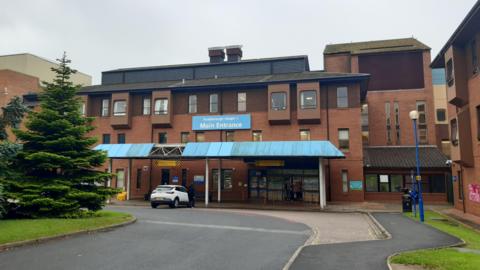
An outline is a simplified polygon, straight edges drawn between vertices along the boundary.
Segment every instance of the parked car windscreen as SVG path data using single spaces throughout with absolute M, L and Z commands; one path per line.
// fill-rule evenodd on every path
M 162 192 L 169 191 L 173 190 L 173 187 L 163 186 L 165 187 L 157 187 L 156 190 L 158 192 Z

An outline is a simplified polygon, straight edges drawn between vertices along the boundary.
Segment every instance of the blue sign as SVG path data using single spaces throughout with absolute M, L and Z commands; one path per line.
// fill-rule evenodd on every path
M 359 191 L 363 190 L 363 181 L 361 180 L 350 180 L 350 190 L 361 190 Z
M 241 114 L 239 115 L 220 115 L 198 116 L 193 116 L 192 121 L 192 130 L 196 131 L 199 130 L 230 130 L 251 129 L 251 114 Z
M 174 183 L 178 183 L 179 178 L 177 177 L 179 176 L 173 176 L 172 179 L 173 184 Z

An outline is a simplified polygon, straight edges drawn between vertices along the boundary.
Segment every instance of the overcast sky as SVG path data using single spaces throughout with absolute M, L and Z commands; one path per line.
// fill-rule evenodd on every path
M 345 0 L 289 1 L 279 0 L 245 1 L 171 0 L 167 1 L 87 0 L 70 1 L 42 0 L 0 0 L 0 55 L 27 52 L 54 60 L 66 50 L 74 68 L 91 75 L 95 84 L 100 82 L 102 71 L 117 68 L 201 62 L 208 62 L 207 47 L 242 44 L 245 58 L 257 58 L 305 54 L 309 56 L 311 69 L 323 69 L 322 52 L 326 44 L 394 38 L 414 37 L 432 47 L 432 59 L 444 44 L 477 0 Z

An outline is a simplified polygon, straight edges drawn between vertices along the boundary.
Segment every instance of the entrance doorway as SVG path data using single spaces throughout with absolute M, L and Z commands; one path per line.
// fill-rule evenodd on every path
M 170 170 L 168 169 L 162 169 L 161 172 L 161 184 L 163 185 L 167 185 L 169 184 L 170 174 Z

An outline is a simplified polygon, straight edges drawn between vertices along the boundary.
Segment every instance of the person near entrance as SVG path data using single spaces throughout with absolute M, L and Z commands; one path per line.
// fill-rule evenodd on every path
M 191 208 L 195 207 L 195 187 L 194 183 L 191 183 L 188 189 L 188 195 L 189 203 L 189 207 Z

